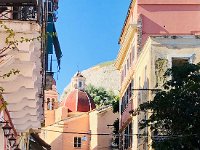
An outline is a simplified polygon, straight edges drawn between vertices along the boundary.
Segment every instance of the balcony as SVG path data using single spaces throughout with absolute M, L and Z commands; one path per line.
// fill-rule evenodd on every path
M 41 22 L 41 17 L 40 17 L 42 13 L 42 5 L 41 3 L 37 3 L 37 0 L 1 0 L 0 3 L 0 19 L 3 20 L 12 20 L 29 21 L 36 21 Z
M 1 0 L 0 2 L 0 6 L 10 6 L 25 5 L 34 5 L 32 4 L 36 5 L 37 4 L 37 0 Z

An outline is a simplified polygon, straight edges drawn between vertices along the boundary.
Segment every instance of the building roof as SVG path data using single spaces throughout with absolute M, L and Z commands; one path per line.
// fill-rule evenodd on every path
M 69 112 L 88 112 L 96 108 L 96 107 L 93 100 L 90 95 L 86 92 L 81 90 L 76 89 L 72 91 L 71 92 L 66 99 L 62 101 L 61 106 L 64 106 L 68 108 L 69 110 Z
M 124 22 L 123 27 L 121 32 L 120 37 L 118 41 L 118 44 L 120 44 L 124 33 L 126 27 L 128 22 L 128 20 L 130 16 L 130 12 L 132 7 L 133 1 L 134 1 L 136 0 L 131 0 L 130 4 L 129 5 L 128 12 L 127 10 L 126 18 Z
M 78 71 L 75 75 L 75 77 L 85 77 L 81 74 L 82 73 Z

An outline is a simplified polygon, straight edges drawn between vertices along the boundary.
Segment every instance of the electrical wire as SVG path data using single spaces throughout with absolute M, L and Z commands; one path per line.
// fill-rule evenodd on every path
M 52 130 L 46 129 L 42 129 L 40 130 L 55 132 L 67 134 L 79 134 L 88 135 L 92 135 L 107 136 L 114 136 L 118 137 L 125 136 L 133 136 L 144 137 L 159 138 L 180 138 L 192 136 L 197 136 L 197 134 L 180 135 L 159 135 L 153 136 L 141 134 L 121 134 L 105 133 L 97 133 L 93 134 L 95 133 L 81 132 L 70 132 L 62 131 Z

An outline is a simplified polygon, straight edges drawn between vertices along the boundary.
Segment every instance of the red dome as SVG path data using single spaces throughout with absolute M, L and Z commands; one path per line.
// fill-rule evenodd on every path
M 76 89 L 72 91 L 64 101 L 62 101 L 61 106 L 66 106 L 68 108 L 70 112 L 87 112 L 92 110 L 96 108 L 93 100 L 91 97 L 87 92 Z

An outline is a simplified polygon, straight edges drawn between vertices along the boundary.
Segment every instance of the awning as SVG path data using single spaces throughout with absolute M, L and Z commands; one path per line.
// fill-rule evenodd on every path
M 53 54 L 53 44 L 54 46 L 55 53 L 57 60 L 57 62 L 60 69 L 60 63 L 62 55 L 62 51 L 61 50 L 60 45 L 57 34 L 56 30 L 55 25 L 53 22 L 49 22 L 47 26 L 47 31 L 48 35 L 47 38 L 47 53 L 49 54 Z
M 30 140 L 29 143 L 29 150 L 46 150 L 41 146 L 39 145 L 35 142 Z
M 62 55 L 62 51 L 61 50 L 60 45 L 57 34 L 54 35 L 56 36 L 53 36 L 53 42 L 55 50 L 55 55 L 56 53 L 57 62 L 60 69 L 60 63 Z M 53 29 L 54 33 L 57 33 L 56 30 L 55 26 L 54 24 Z
M 53 54 L 53 34 L 54 30 L 53 32 L 54 27 L 53 29 L 54 24 L 55 23 L 51 22 L 47 24 L 47 50 L 48 54 Z
M 33 140 L 30 140 L 30 147 L 29 145 L 30 149 L 31 150 L 51 150 L 51 146 L 48 144 L 43 140 L 35 133 L 31 133 L 30 135 Z

